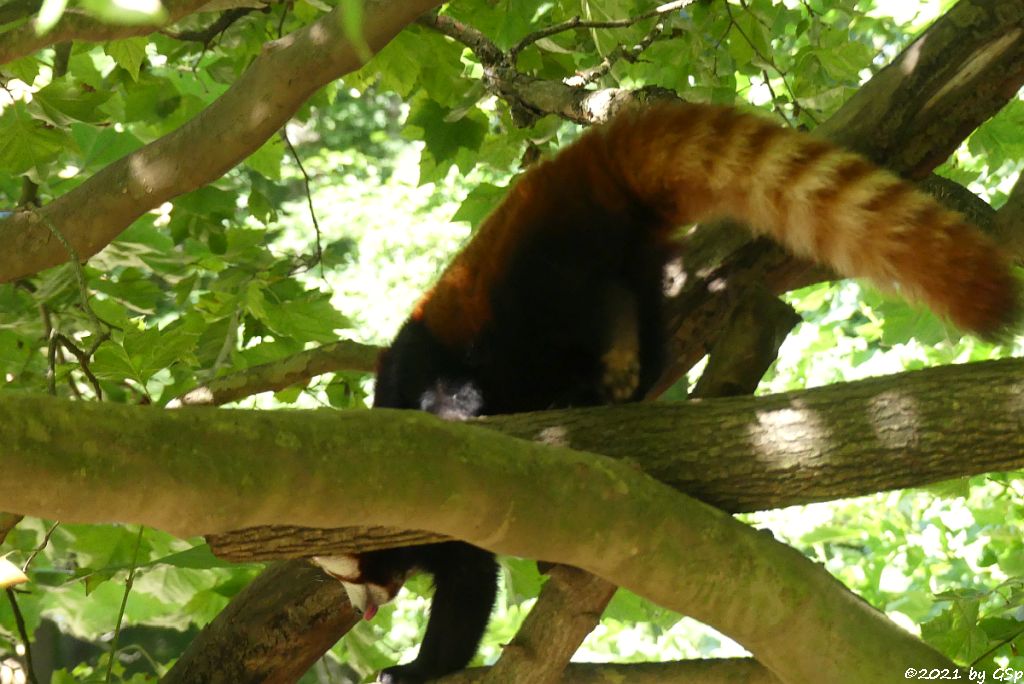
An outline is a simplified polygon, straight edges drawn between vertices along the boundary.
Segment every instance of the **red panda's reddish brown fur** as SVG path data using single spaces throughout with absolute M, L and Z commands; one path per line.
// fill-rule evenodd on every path
M 1017 311 L 1017 287 L 1006 260 L 987 237 L 920 191 L 856 155 L 804 134 L 782 129 L 754 116 L 715 106 L 675 105 L 627 114 L 587 134 L 551 160 L 526 172 L 421 302 L 379 361 L 374 407 L 423 410 L 450 419 L 639 400 L 653 387 L 665 364 L 662 272 L 671 252 L 668 242 L 678 226 L 723 217 L 738 219 L 800 254 L 922 301 L 963 328 L 990 335 L 1009 325 Z M 460 541 L 363 554 L 351 579 L 396 588 L 413 566 L 433 573 L 436 587 L 427 629 L 416 661 L 385 670 L 382 681 L 423 682 L 467 665 L 485 628 L 496 592 L 496 566 L 492 554 Z
M 963 329 L 987 336 L 1000 332 L 1018 313 L 1018 287 L 1005 257 L 987 236 L 925 193 L 856 154 L 804 133 L 779 127 L 761 117 L 720 106 L 678 103 L 623 114 L 604 127 L 594 128 L 551 160 L 538 165 L 523 175 L 418 306 L 413 318 L 423 321 L 440 338 L 454 345 L 474 337 L 490 318 L 489 297 L 513 254 L 530 231 L 552 228 L 534 217 L 544 217 L 551 188 L 570 178 L 585 178 L 600 203 L 592 211 L 616 213 L 635 202 L 660 215 L 650 228 L 668 234 L 681 225 L 728 217 L 746 223 L 754 232 L 770 236 L 796 254 L 830 266 L 843 276 L 862 277 L 885 289 L 896 288 L 903 297 L 922 302 Z

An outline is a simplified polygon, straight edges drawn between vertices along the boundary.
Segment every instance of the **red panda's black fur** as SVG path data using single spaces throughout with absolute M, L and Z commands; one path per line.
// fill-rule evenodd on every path
M 672 232 L 681 225 L 717 218 L 736 218 L 799 254 L 923 302 L 967 330 L 990 336 L 1010 325 L 1018 311 L 1018 290 L 1007 260 L 986 236 L 924 193 L 859 156 L 818 139 L 726 107 L 682 103 L 627 113 L 605 126 L 591 130 L 555 157 L 526 171 L 418 305 L 380 361 L 375 406 L 426 410 L 450 418 L 590 405 L 640 398 L 662 371 L 661 281 Z M 427 634 L 416 661 L 382 672 L 382 682 L 418 682 L 464 667 L 480 639 L 494 595 L 496 571 L 492 555 L 457 543 L 363 554 L 364 581 L 382 581 L 418 566 L 434 573 L 437 589 Z

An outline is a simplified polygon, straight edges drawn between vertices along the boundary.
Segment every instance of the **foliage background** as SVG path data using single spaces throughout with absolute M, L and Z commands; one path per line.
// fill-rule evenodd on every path
M 47 392 L 80 399 L 163 404 L 206 380 L 343 337 L 377 344 L 387 342 L 419 294 L 502 194 L 527 153 L 549 154 L 579 134 L 578 128 L 549 115 L 521 128 L 506 106 L 481 88 L 481 67 L 468 49 L 422 26 L 412 26 L 358 72 L 317 92 L 285 129 L 222 179 L 144 216 L 84 268 L 93 317 L 80 304 L 76 273 L 66 265 L 0 288 L 0 389 L 6 392 Z M 223 93 L 267 41 L 301 27 L 331 8 L 320 0 L 298 0 L 243 12 L 221 32 L 193 41 L 216 17 L 202 13 L 150 36 L 40 51 L 0 67 L 0 210 L 61 195 L 108 163 L 178 127 Z M 861 596 L 963 663 L 998 658 L 1024 668 L 1010 643 L 1024 632 L 1019 577 L 1024 575 L 1024 546 L 1018 533 L 1024 511 L 1024 492 L 1017 478 L 998 476 L 749 517 L 819 561 Z M 736 3 L 698 2 L 666 18 L 666 29 L 634 61 L 618 60 L 600 82 L 629 88 L 655 85 L 679 91 L 689 99 L 753 104 L 791 125 L 813 128 L 953 2 L 928 0 L 742 0 Z M 19 565 L 42 547 L 28 569 L 32 582 L 16 602 L 37 642 L 36 658 L 65 669 L 54 682 L 102 679 L 129 572 L 134 572 L 113 680 L 139 681 L 163 668 L 259 569 L 221 564 L 200 542 L 121 526 L 58 526 L 44 546 L 50 521 L 27 520 L 11 533 L 1 551 Z M 929 314 L 847 282 L 816 285 L 790 295 L 804 319 L 758 391 L 774 392 L 941 364 L 1020 354 L 1019 344 L 997 346 L 958 336 Z M 737 654 L 738 647 L 712 632 L 621 591 L 579 657 L 624 660 Z M 420 579 L 396 606 L 353 631 L 306 681 L 347 681 L 408 655 L 422 624 L 428 586 Z M 638 0 L 562 0 L 534 3 L 458 0 L 444 10 L 507 49 L 535 29 L 576 16 L 599 20 L 633 17 L 654 6 Z M 1024 104 L 1019 99 L 976 132 L 939 171 L 999 207 L 1020 171 L 1024 150 Z M 560 79 L 597 65 L 618 48 L 643 42 L 653 26 L 648 20 L 622 29 L 564 31 L 528 46 L 519 56 L 519 68 L 540 78 Z M 311 384 L 245 400 L 250 407 L 319 406 L 362 411 L 373 386 L 366 374 L 341 371 Z M 490 661 L 514 633 L 541 581 L 531 563 L 509 559 L 505 566 L 503 599 L 480 658 Z M 129 23 L 160 8 L 92 0 L 67 4 L 46 0 L 38 15 L 44 24 L 63 10 Z M 12 603 L 0 603 L 0 653 L 15 653 L 20 642 Z M 47 350 L 55 332 L 68 341 L 50 366 Z M 0 38 L 25 20 L 6 17 L 0 6 Z M 84 367 L 71 348 L 94 352 Z

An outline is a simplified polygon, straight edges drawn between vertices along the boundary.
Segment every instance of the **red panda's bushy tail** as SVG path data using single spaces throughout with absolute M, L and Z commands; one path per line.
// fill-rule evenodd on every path
M 828 265 L 844 276 L 864 277 L 883 288 L 897 287 L 902 296 L 921 301 L 962 328 L 989 337 L 1011 326 L 1019 311 L 1019 290 L 1007 258 L 989 238 L 959 215 L 893 174 L 879 168 L 861 156 L 804 133 L 779 127 L 761 117 L 718 106 L 682 104 L 656 107 L 619 116 L 600 132 L 606 157 L 634 196 L 657 210 L 675 226 L 730 217 L 748 224 L 756 233 L 767 235 L 797 254 Z

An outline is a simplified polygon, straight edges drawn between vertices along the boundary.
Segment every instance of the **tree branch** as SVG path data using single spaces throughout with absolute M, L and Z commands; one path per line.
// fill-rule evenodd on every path
M 1024 360 L 1007 360 L 925 370 L 780 395 L 679 403 L 671 402 L 490 417 L 472 424 L 512 436 L 562 445 L 627 461 L 663 483 L 731 513 L 756 511 L 924 485 L 956 477 L 1024 468 L 1016 409 Z M 363 538 L 360 530 L 308 530 L 291 539 L 292 530 L 276 527 L 210 535 L 217 554 L 233 560 L 253 560 L 348 552 L 438 540 L 438 535 L 398 532 L 385 525 Z
M 305 384 L 311 379 L 321 374 L 343 370 L 374 372 L 379 348 L 347 340 L 341 341 L 307 350 L 281 360 L 255 366 L 218 378 L 192 390 L 168 403 L 169 409 L 187 405 L 221 405 L 263 392 L 280 390 L 298 384 Z
M 252 582 L 194 639 L 169 672 L 160 680 L 162 684 L 193 684 L 197 682 L 232 684 L 251 682 L 278 684 L 296 682 L 328 648 L 361 619 L 360 613 L 350 606 L 343 586 L 306 561 L 289 561 L 271 567 Z M 289 606 L 285 613 L 276 610 L 279 605 Z
M 1019 260 L 1024 259 L 1024 174 L 1020 175 L 1004 206 L 995 214 L 995 233 L 1002 243 L 1007 245 L 1013 255 Z
M 508 57 L 484 34 L 475 28 L 446 15 L 439 15 L 434 13 L 419 17 L 417 21 L 420 25 L 433 29 L 467 46 L 483 65 L 492 66 L 506 62 Z
M 197 42 L 205 47 L 209 47 L 213 40 L 237 21 L 254 11 L 254 8 L 246 7 L 227 9 L 212 23 L 204 29 L 173 32 L 175 31 L 163 31 L 164 35 L 177 40 L 192 42 Z
M 560 681 L 567 664 L 582 642 L 599 622 L 603 611 L 616 591 L 615 585 L 582 570 L 564 565 L 556 565 L 548 571 L 549 576 L 536 603 L 530 611 L 513 640 L 504 646 L 500 659 L 481 679 L 486 682 L 505 682 L 528 681 L 532 684 L 546 684 Z
M 414 412 L 230 411 L 184 408 L 177 411 L 24 397 L 0 399 L 0 501 L 29 514 L 80 522 L 119 520 L 152 525 L 183 535 L 282 521 L 316 527 L 369 524 L 401 526 L 414 519 L 417 527 L 458 537 L 498 552 L 557 561 L 579 567 L 674 610 L 682 611 L 737 639 L 781 679 L 792 684 L 901 682 L 907 661 L 922 667 L 951 667 L 949 662 L 883 618 L 801 554 L 650 478 L 630 465 L 556 446 L 532 444 Z M 928 396 L 903 392 L 904 385 L 917 386 L 908 375 L 879 395 L 870 382 L 854 384 L 864 395 L 845 398 L 841 417 L 825 411 L 830 392 L 818 391 L 759 399 L 732 399 L 687 405 L 697 421 L 714 419 L 718 441 L 698 449 L 705 455 L 724 456 L 726 434 L 756 454 L 758 466 L 795 450 L 825 460 L 857 446 L 831 442 L 824 426 L 866 429 L 863 440 L 878 449 L 922 455 L 939 442 L 962 450 L 972 439 L 947 425 L 951 401 L 964 410 L 976 397 Z M 1024 363 L 982 364 L 971 369 L 988 380 L 987 436 L 1010 442 L 1020 435 L 1019 382 L 1004 375 Z M 576 432 L 561 421 L 541 432 L 552 443 Z M 946 386 L 961 367 L 918 373 Z M 934 408 L 942 408 L 944 436 L 931 435 Z M 749 402 L 746 414 L 729 422 L 722 416 Z M 616 409 L 630 414 L 660 407 L 634 406 Z M 608 417 L 610 409 L 588 411 Z
M 96 253 L 142 214 L 165 201 L 202 186 L 219 177 L 258 148 L 281 127 L 317 88 L 345 73 L 361 66 L 360 58 L 345 37 L 340 10 L 335 10 L 308 26 L 281 39 L 265 44 L 263 51 L 234 85 L 210 106 L 179 129 L 109 165 L 71 191 L 34 212 L 16 212 L 9 218 L 0 220 L 0 242 L 9 246 L 0 253 L 0 282 L 6 282 L 67 260 L 67 253 L 33 213 L 51 221 L 84 259 Z M 440 0 L 375 0 L 366 4 L 363 35 L 370 48 L 379 49 L 418 15 L 438 4 Z
M 516 55 L 524 49 L 542 39 L 562 32 L 579 29 L 609 29 L 630 27 L 642 21 L 678 11 L 695 2 L 695 0 L 677 0 L 660 5 L 650 11 L 627 18 L 617 20 L 601 21 L 584 21 L 578 15 L 567 21 L 553 25 L 527 35 L 508 51 L 513 61 Z
M 110 24 L 70 9 L 66 11 L 56 25 L 50 31 L 38 35 L 34 21 L 29 21 L 9 31 L 0 33 L 0 65 L 54 44 L 72 40 L 97 42 L 150 34 L 161 26 L 172 24 L 202 8 L 210 0 L 166 0 L 162 3 L 167 14 L 164 22 L 149 24 L 125 25 Z M 31 3 L 22 3 L 22 9 L 32 12 Z

